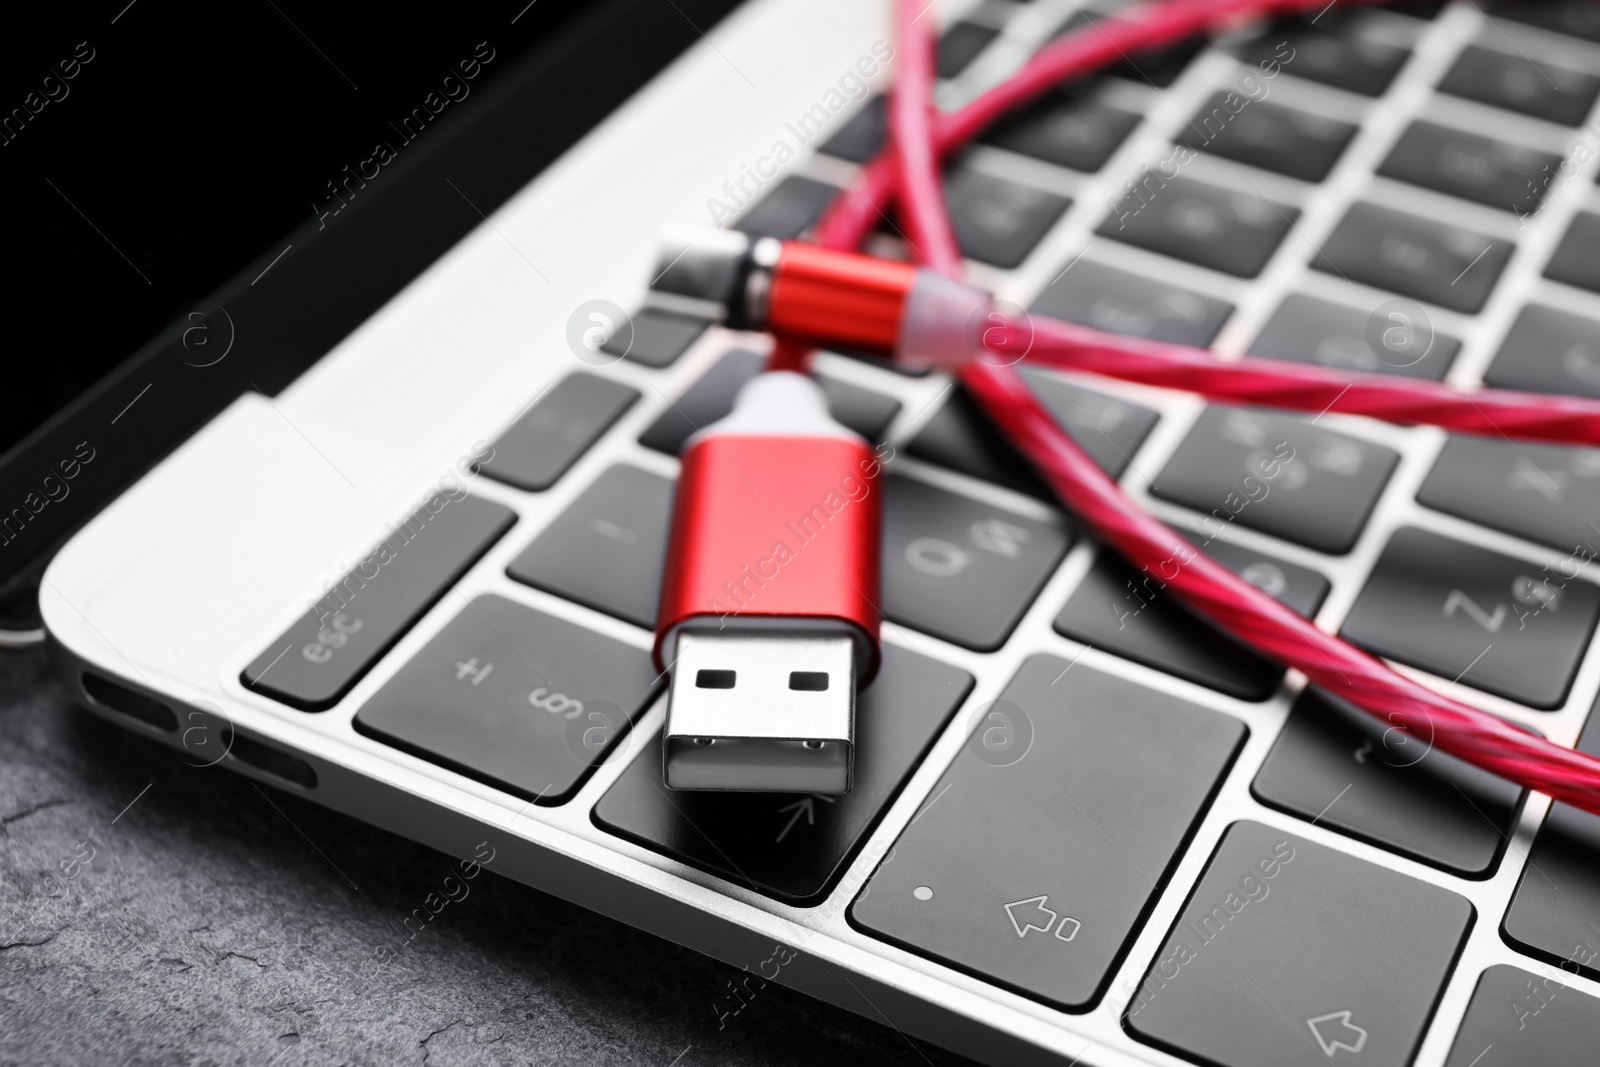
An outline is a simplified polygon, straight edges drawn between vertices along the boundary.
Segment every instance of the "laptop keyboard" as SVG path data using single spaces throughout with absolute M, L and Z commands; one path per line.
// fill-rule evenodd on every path
M 1600 819 L 1558 805 L 1544 818 L 1522 791 L 1316 690 L 1217 630 L 1081 532 L 958 385 L 826 356 L 817 374 L 835 417 L 898 456 L 882 482 L 884 667 L 859 698 L 855 788 L 838 797 L 667 792 L 652 712 L 664 686 L 647 653 L 670 520 L 673 458 L 762 367 L 750 343 L 678 307 L 644 306 L 591 363 L 531 399 L 476 467 L 492 481 L 469 495 L 431 497 L 336 585 L 243 672 L 246 686 L 304 712 L 332 709 L 376 666 L 353 720 L 365 737 L 550 812 L 581 809 L 590 834 L 780 907 L 842 917 L 858 946 L 920 972 L 1004 991 L 1127 1052 L 1215 1064 L 1411 1064 L 1436 1018 L 1429 1063 L 1592 1063 L 1600 999 L 1556 979 L 1600 973 Z M 1395 4 L 1378 11 L 1332 11 L 1135 57 L 999 121 L 947 168 L 946 194 L 959 244 L 983 282 L 1045 314 L 1127 335 L 1346 369 L 1600 397 L 1600 202 L 1592 164 L 1565 178 L 1579 141 L 1600 157 L 1600 3 L 1479 5 Z M 1216 405 L 1024 366 L 1025 378 L 1057 420 L 1106 473 L 1219 562 L 1305 617 L 1527 727 L 1571 742 L 1595 697 L 1587 658 L 1600 608 L 1589 565 L 1600 545 L 1600 451 Z M 885 137 L 884 98 L 856 102 L 779 180 L 767 182 L 734 225 L 752 234 L 799 237 Z M 966 100 L 1057 31 L 1106 14 L 989 3 L 947 29 L 938 47 L 941 92 Z M 455 582 L 502 539 L 500 593 L 448 596 Z M 435 604 L 433 628 L 393 667 L 379 661 Z M 1272 98 L 1228 96 L 1249 69 Z M 1600 756 L 1600 716 L 1579 744 Z M 1179 145 L 1195 158 L 1162 169 Z

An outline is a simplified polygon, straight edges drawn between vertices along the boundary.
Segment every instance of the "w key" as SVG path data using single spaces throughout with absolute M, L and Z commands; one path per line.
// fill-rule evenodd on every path
M 1038 521 L 902 476 L 885 478 L 881 573 L 883 614 L 894 621 L 972 649 L 990 652 L 1003 644 L 1065 552 L 1071 536 L 1062 525 Z
M 1410 526 L 1395 532 L 1344 624 L 1341 635 L 1369 651 L 1536 708 L 1555 709 L 1562 705 L 1600 613 L 1600 589 L 1578 575 L 1587 561 L 1575 558 L 1549 569 Z

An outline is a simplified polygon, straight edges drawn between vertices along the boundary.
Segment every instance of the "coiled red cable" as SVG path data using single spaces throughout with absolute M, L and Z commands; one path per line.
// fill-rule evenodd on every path
M 1402 676 L 1371 656 L 1320 630 L 1203 554 L 1129 500 L 1065 433 L 1008 363 L 1020 347 L 1036 362 L 1203 393 L 1208 397 L 1282 407 L 1356 413 L 1465 431 L 1569 442 L 1600 443 L 1600 404 L 1567 398 L 1485 391 L 1466 394 L 1446 385 L 1332 371 L 1250 359 L 1227 363 L 1203 351 L 1119 337 L 1055 320 L 1036 320 L 985 334 L 997 360 L 972 360 L 956 372 L 962 384 L 1093 534 L 1230 634 L 1413 738 L 1533 790 L 1600 815 L 1600 760 L 1551 743 Z M 932 110 L 933 42 L 923 0 L 902 0 L 898 6 L 899 67 L 890 109 L 890 144 L 832 204 L 814 232 L 819 244 L 854 249 L 897 198 L 912 257 L 954 280 L 963 266 L 939 190 L 938 161 L 1010 108 L 1028 102 L 1066 78 L 1085 74 L 1126 55 L 1181 40 L 1231 20 L 1325 8 L 1327 0 L 1154 0 L 1066 36 L 1040 50 L 1018 73 L 952 114 Z M 795 366 L 804 358 L 804 346 L 780 338 L 773 365 Z

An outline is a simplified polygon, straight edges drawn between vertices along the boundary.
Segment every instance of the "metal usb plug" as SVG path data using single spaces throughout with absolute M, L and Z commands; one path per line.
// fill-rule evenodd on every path
M 853 643 L 848 634 L 818 635 L 731 631 L 711 634 L 686 632 L 678 636 L 678 657 L 673 666 L 664 739 L 665 780 L 668 788 L 837 794 L 850 790 L 853 760 L 856 683 Z

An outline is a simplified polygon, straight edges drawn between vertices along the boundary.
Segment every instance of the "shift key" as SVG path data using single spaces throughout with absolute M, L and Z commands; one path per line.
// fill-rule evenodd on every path
M 977 708 L 968 720 L 969 742 L 852 905 L 850 919 L 869 933 L 1066 1010 L 1084 1010 L 1100 996 L 1152 898 L 1158 893 L 1246 735 L 1240 720 L 1046 654 L 1027 660 L 997 701 Z
M 436 492 L 394 528 L 390 536 L 377 546 L 242 672 L 243 684 L 301 710 L 323 710 L 336 704 L 371 666 L 515 521 L 515 514 L 506 507 L 463 493 L 454 496 Z

